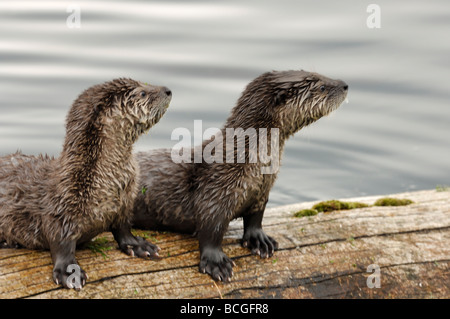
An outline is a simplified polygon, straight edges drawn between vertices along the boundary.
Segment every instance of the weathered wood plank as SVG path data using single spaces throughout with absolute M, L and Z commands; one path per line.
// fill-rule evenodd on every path
M 60 288 L 51 281 L 51 261 L 49 252 L 7 249 L 0 249 L 0 298 L 319 298 L 450 298 L 450 192 L 423 191 L 395 195 L 395 197 L 412 199 L 415 203 L 405 207 L 374 207 L 316 215 L 312 217 L 295 218 L 292 213 L 300 209 L 311 207 L 314 203 L 297 204 L 267 210 L 264 222 L 264 230 L 279 241 L 280 249 L 273 258 L 265 259 L 249 255 L 249 251 L 239 246 L 239 240 L 242 235 L 242 221 L 236 221 L 231 224 L 225 240 L 224 250 L 235 262 L 233 281 L 229 284 L 216 283 L 209 277 L 198 272 L 198 242 L 193 236 L 158 232 L 143 232 L 162 248 L 161 254 L 163 258 L 159 261 L 131 258 L 118 251 L 110 233 L 103 234 L 114 249 L 105 252 L 106 256 L 85 249 L 77 251 L 77 260 L 90 277 L 86 285 L 80 292 Z M 379 265 L 381 288 L 368 289 L 367 278 L 372 274 L 366 271 L 370 264 Z M 366 197 L 351 200 L 372 203 L 379 197 Z

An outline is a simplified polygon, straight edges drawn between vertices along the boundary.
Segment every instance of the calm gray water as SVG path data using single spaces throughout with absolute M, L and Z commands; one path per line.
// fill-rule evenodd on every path
M 371 195 L 433 188 L 440 184 L 450 185 L 450 6 L 447 0 L 435 1 L 375 1 L 381 8 L 381 29 L 369 29 L 366 24 L 368 5 L 374 1 L 260 1 L 3 1 L 0 5 L 0 156 L 18 150 L 31 154 L 46 153 L 58 156 L 63 142 L 65 116 L 73 100 L 88 86 L 122 76 L 170 87 L 174 93 L 170 108 L 162 120 L 145 136 L 139 140 L 135 150 L 174 146 L 176 142 L 170 139 L 172 130 L 180 126 L 193 130 L 193 120 L 202 119 L 204 128 L 221 126 L 246 84 L 261 73 L 269 70 L 304 69 L 343 79 L 349 84 L 349 103 L 343 105 L 332 115 L 299 132 L 287 142 L 280 173 L 270 198 L 269 206 L 309 200 Z M 81 8 L 81 28 L 67 28 L 66 20 L 70 14 L 65 11 L 72 2 Z

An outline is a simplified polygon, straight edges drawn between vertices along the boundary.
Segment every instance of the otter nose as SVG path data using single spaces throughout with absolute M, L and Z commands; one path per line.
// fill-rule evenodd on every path
M 346 91 L 348 90 L 348 87 L 347 83 L 343 82 L 345 81 L 339 80 L 340 84 L 340 88 L 341 86 L 345 92 Z
M 172 94 L 171 90 L 169 88 L 165 87 L 162 88 L 162 89 L 167 96 L 171 96 Z

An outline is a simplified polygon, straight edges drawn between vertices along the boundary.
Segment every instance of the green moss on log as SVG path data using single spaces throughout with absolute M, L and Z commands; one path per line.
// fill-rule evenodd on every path
M 304 209 L 295 213 L 294 216 L 300 218 L 300 217 L 313 216 L 318 214 L 318 211 L 314 209 Z
M 374 205 L 375 206 L 404 206 L 409 205 L 413 203 L 414 202 L 408 199 L 400 199 L 385 197 L 386 198 L 381 198 L 376 201 Z
M 336 200 L 332 200 L 320 202 L 316 204 L 310 209 L 304 209 L 294 213 L 294 217 L 301 217 L 312 216 L 317 215 L 319 212 L 330 213 L 328 212 L 347 210 L 370 207 L 373 206 L 404 206 L 412 204 L 414 202 L 408 199 L 400 199 L 385 197 L 377 200 L 373 205 L 369 205 L 364 203 L 358 202 L 347 202 Z
M 112 249 L 113 249 L 112 244 L 106 237 L 97 237 L 87 244 L 86 247 L 96 254 L 101 254 L 105 259 L 108 257 L 106 252 Z
M 348 210 L 352 209 L 368 207 L 369 205 L 363 203 L 355 202 L 346 202 L 335 200 L 329 200 L 331 201 L 326 201 L 318 203 L 312 207 L 319 212 L 329 212 L 343 210 Z

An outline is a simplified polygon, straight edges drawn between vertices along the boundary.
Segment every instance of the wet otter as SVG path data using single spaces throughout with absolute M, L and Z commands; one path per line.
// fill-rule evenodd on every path
M 136 196 L 138 167 L 132 153 L 133 144 L 141 134 L 149 130 L 165 112 L 171 99 L 170 89 L 145 84 L 131 79 L 121 78 L 88 88 L 75 100 L 68 114 L 66 124 L 66 136 L 62 152 L 59 158 L 53 158 L 46 156 L 27 156 L 20 153 L 0 157 L 0 246 L 4 248 L 21 246 L 32 249 L 49 249 L 53 260 L 53 280 L 57 283 L 69 288 L 79 288 L 85 284 L 86 275 L 81 268 L 77 287 L 68 278 L 73 269 L 67 270 L 69 265 L 77 264 L 75 257 L 76 246 L 89 241 L 103 231 L 111 231 L 118 243 L 121 250 L 130 255 L 145 257 L 156 255 L 159 248 L 138 237 L 132 236 L 130 222 L 133 202 Z
M 232 163 L 225 161 L 212 162 L 204 158 L 198 163 L 173 163 L 170 149 L 159 149 L 144 153 L 139 153 L 137 157 L 141 169 L 140 186 L 146 191 L 139 194 L 135 202 L 133 226 L 138 228 L 157 229 L 167 229 L 183 232 L 197 233 L 201 252 L 200 271 L 209 274 L 216 280 L 229 281 L 232 274 L 232 261 L 222 252 L 221 243 L 230 221 L 235 218 L 243 217 L 244 233 L 241 244 L 263 258 L 271 256 L 278 247 L 277 241 L 265 234 L 262 228 L 263 215 L 270 191 L 276 179 L 276 170 L 271 174 L 263 174 L 262 169 L 267 166 L 260 158 L 252 162 L 250 143 L 251 133 L 246 136 L 237 136 L 237 145 L 241 140 L 245 146 L 244 161 Z M 271 136 L 280 143 L 278 149 L 280 157 L 285 142 L 291 135 L 339 107 L 346 97 L 348 88 L 347 84 L 340 80 L 333 80 L 321 75 L 304 71 L 291 71 L 277 72 L 266 73 L 258 77 L 247 86 L 221 131 L 220 135 L 225 136 L 228 128 L 236 129 L 240 128 L 257 135 L 259 141 L 261 129 L 277 129 L 279 137 L 272 133 L 267 133 L 269 137 L 265 146 L 260 142 L 259 148 L 266 146 L 274 151 Z M 227 143 L 218 140 L 215 151 L 220 150 L 223 157 L 227 152 Z M 212 138 L 198 147 L 205 151 L 216 138 Z M 231 154 L 238 156 L 233 137 Z M 195 156 L 196 147 L 190 153 Z

